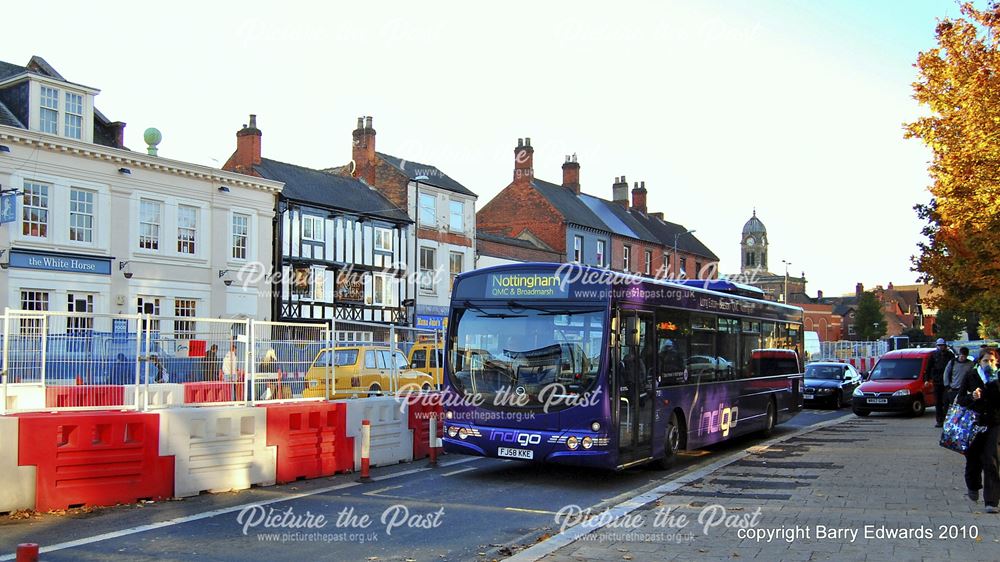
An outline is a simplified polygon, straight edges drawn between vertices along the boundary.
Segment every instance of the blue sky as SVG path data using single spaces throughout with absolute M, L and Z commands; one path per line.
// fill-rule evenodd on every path
M 772 270 L 787 259 L 793 273 L 806 271 L 809 294 L 851 292 L 858 280 L 866 285 L 913 282 L 908 263 L 921 229 L 911 205 L 928 200 L 927 151 L 918 141 L 902 139 L 902 124 L 920 113 L 910 94 L 917 52 L 932 46 L 935 18 L 959 14 L 952 1 L 903 2 L 556 2 L 483 6 L 465 2 L 272 3 L 103 3 L 90 7 L 58 0 L 43 4 L 22 2 L 6 7 L 7 25 L 3 60 L 24 65 L 33 54 L 43 56 L 67 78 L 102 90 L 96 104 L 110 118 L 127 122 L 126 141 L 132 149 L 142 149 L 141 131 L 153 125 L 163 132 L 161 156 L 218 166 L 233 152 L 236 130 L 256 112 L 266 157 L 319 168 L 349 161 L 352 130 L 358 115 L 374 115 L 379 151 L 436 165 L 480 195 L 481 206 L 510 181 L 517 137 L 533 138 L 536 176 L 558 183 L 565 154 L 578 153 L 583 191 L 609 199 L 614 176 L 647 182 L 650 209 L 690 228 L 721 257 L 725 273 L 738 270 L 740 230 L 754 207 L 770 232 Z

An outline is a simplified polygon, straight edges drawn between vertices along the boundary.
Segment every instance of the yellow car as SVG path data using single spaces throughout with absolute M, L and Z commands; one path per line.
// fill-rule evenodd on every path
M 390 351 L 388 347 L 371 345 L 358 345 L 323 349 L 317 355 L 306 375 L 306 387 L 303 392 L 303 397 L 325 397 L 329 399 L 375 396 L 394 391 L 426 391 L 434 388 L 434 380 L 427 374 L 407 368 L 407 360 L 401 351 L 397 350 Z M 332 364 L 334 368 L 334 389 L 328 389 L 326 384 Z M 397 384 L 392 384 L 392 361 L 396 363 Z
M 443 351 L 443 343 L 439 340 L 436 347 L 434 341 L 419 341 L 412 346 L 409 355 L 409 368 L 425 373 L 432 377 L 435 385 L 439 387 L 442 383 L 443 370 L 442 366 L 444 354 Z

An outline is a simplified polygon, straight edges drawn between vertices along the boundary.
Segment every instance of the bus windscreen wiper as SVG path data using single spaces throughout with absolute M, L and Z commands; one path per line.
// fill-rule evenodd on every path
M 473 310 L 479 313 L 484 317 L 489 318 L 516 318 L 525 317 L 525 315 L 517 314 L 491 313 L 473 304 L 468 300 L 463 303 L 463 307 Z
M 601 312 L 603 308 L 589 309 L 566 309 L 560 310 L 534 305 L 521 303 L 511 300 L 507 302 L 508 308 L 515 309 L 514 308 L 535 310 L 544 313 L 541 315 L 572 315 L 586 313 Z

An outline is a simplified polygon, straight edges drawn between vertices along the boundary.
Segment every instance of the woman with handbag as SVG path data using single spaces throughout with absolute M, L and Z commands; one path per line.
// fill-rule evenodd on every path
M 963 381 L 957 397 L 958 404 L 976 412 L 976 424 L 987 428 L 976 437 L 966 454 L 965 478 L 968 490 L 968 498 L 974 502 L 978 502 L 980 488 L 984 491 L 984 500 L 987 513 L 998 513 L 998 502 L 1000 502 L 1000 384 L 997 373 L 998 351 L 994 348 L 984 348 L 980 353 L 977 369 L 967 375 Z

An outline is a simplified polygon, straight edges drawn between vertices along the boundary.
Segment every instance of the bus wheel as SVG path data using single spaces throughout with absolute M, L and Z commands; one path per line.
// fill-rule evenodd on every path
M 672 412 L 667 426 L 664 447 L 664 456 L 655 462 L 656 468 L 665 469 L 671 467 L 677 459 L 677 454 L 680 449 L 682 444 L 681 429 L 676 412 Z
M 772 398 L 768 403 L 766 414 L 765 428 L 761 431 L 762 435 L 766 437 L 771 435 L 776 424 L 776 414 L 775 403 Z
M 368 392 L 368 397 L 382 396 L 381 387 L 377 384 L 372 384 Z

